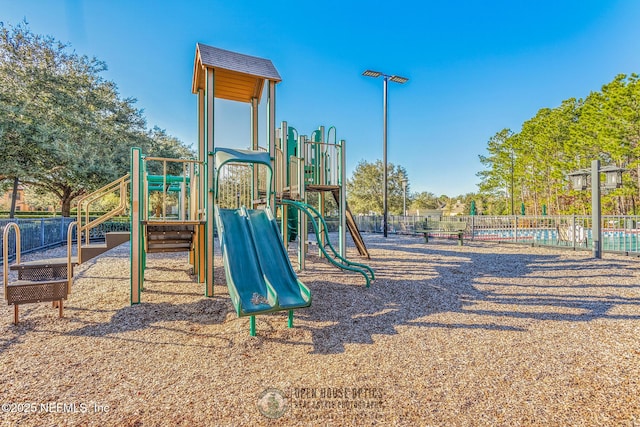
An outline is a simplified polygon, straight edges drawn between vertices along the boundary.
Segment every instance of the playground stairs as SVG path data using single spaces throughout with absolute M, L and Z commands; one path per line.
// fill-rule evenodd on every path
M 52 302 L 59 310 L 59 316 L 63 318 L 63 302 L 71 291 L 74 266 L 80 264 L 130 240 L 130 232 L 106 232 L 104 243 L 90 243 L 89 238 L 90 230 L 97 226 L 126 211 L 127 189 L 129 182 L 129 176 L 125 176 L 82 198 L 78 202 L 78 221 L 69 224 L 67 235 L 67 257 L 43 259 L 25 262 L 20 262 L 20 231 L 17 223 L 10 223 L 5 226 L 4 233 L 3 246 L 5 297 L 9 305 L 14 304 L 14 323 L 18 324 L 18 304 L 45 302 Z M 89 206 L 100 198 L 114 192 L 119 192 L 120 202 L 114 209 L 98 218 L 91 220 L 89 216 Z M 15 228 L 16 236 L 16 263 L 7 266 L 8 256 L 7 238 L 10 228 Z M 71 252 L 74 226 L 78 243 L 78 256 L 73 257 Z M 17 279 L 10 283 L 8 279 L 8 269 L 12 270 L 17 272 Z M 82 242 L 83 232 L 87 242 Z
M 195 233 L 195 225 L 191 224 L 155 224 L 146 226 L 146 253 L 171 252 L 177 252 L 190 251 L 192 247 Z
M 81 255 L 80 264 L 93 258 L 130 240 L 130 232 L 109 232 L 105 234 L 105 241 L 102 243 L 96 243 L 82 244 L 80 253 Z

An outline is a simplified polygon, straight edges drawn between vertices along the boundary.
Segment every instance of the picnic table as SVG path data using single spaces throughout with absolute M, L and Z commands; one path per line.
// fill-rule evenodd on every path
M 417 224 L 415 232 L 423 234 L 426 243 L 428 243 L 430 233 L 432 236 L 441 235 L 452 236 L 457 237 L 459 247 L 463 245 L 463 241 L 464 235 L 467 229 L 467 223 L 460 221 L 441 221 L 427 220 L 419 225 Z

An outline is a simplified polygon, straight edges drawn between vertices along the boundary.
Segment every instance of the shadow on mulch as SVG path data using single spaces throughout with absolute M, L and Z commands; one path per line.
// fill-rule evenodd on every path
M 631 298 L 615 294 L 616 290 L 628 290 L 632 285 L 616 284 L 616 277 L 626 277 L 622 268 L 625 264 L 610 259 L 582 263 L 578 260 L 567 260 L 555 254 L 505 253 L 498 255 L 448 249 L 453 243 L 424 243 L 416 238 L 416 243 L 405 243 L 400 247 L 392 241 L 375 241 L 377 250 L 388 248 L 399 254 L 395 258 L 376 260 L 376 279 L 369 289 L 362 286 L 319 280 L 305 282 L 313 292 L 313 306 L 296 312 L 295 317 L 305 321 L 295 327 L 311 333 L 314 354 L 331 354 L 344 353 L 346 344 L 373 344 L 373 335 L 396 335 L 398 327 L 462 329 L 504 332 L 528 332 L 521 320 L 587 322 L 599 319 L 640 320 L 640 315 L 610 314 L 614 307 L 626 305 L 640 306 L 640 298 Z M 196 324 L 222 324 L 234 310 L 227 294 L 183 304 L 145 302 L 139 305 L 122 307 L 107 322 L 85 325 L 67 334 L 73 336 L 101 337 L 149 328 L 167 328 L 165 322 L 185 321 Z M 444 312 L 470 315 L 467 322 L 445 323 L 425 320 L 429 316 Z M 0 339 L 0 353 L 17 342 L 29 328 L 21 328 L 13 337 Z M 573 278 L 603 277 L 606 270 L 607 283 L 571 283 Z M 292 339 L 263 335 L 261 339 L 292 345 L 300 344 Z M 425 262 L 402 257 L 402 252 L 425 255 Z M 589 289 L 607 287 L 607 295 L 593 296 L 588 294 Z M 216 283 L 221 283 L 224 272 L 222 267 L 215 267 Z M 180 291 L 147 290 L 153 294 L 184 294 Z M 550 270 L 564 272 L 555 276 L 548 274 Z M 490 290 L 482 290 L 479 284 L 490 285 Z M 418 279 L 403 279 L 403 276 L 422 276 Z M 563 289 L 562 293 L 552 293 L 556 289 Z M 536 311 L 529 311 L 526 307 L 536 307 Z M 538 279 L 536 284 L 527 283 L 533 279 Z M 482 303 L 488 303 L 490 308 L 481 307 Z M 404 270 L 398 271 L 399 262 Z M 506 285 L 501 279 L 509 279 Z
M 295 315 L 311 323 L 334 323 L 330 326 L 316 327 L 310 326 L 314 348 L 313 353 L 322 354 L 344 353 L 346 344 L 373 344 L 373 335 L 396 335 L 398 326 L 475 329 L 516 332 L 527 332 L 521 321 L 509 326 L 509 319 L 520 319 L 587 322 L 602 318 L 626 320 L 640 320 L 640 315 L 609 315 L 612 308 L 621 305 L 640 305 L 640 299 L 613 295 L 589 296 L 578 292 L 590 288 L 599 287 L 627 289 L 629 285 L 608 284 L 604 285 L 567 284 L 565 279 L 575 277 L 594 277 L 589 269 L 609 269 L 614 272 L 622 265 L 612 261 L 605 261 L 597 265 L 583 265 L 574 260 L 566 260 L 554 254 L 549 255 L 517 253 L 495 255 L 447 250 L 444 244 L 429 246 L 419 245 L 400 248 L 394 246 L 394 250 L 429 255 L 429 263 L 425 263 L 424 268 L 432 273 L 419 280 L 402 280 L 402 274 L 423 272 L 414 260 L 407 261 L 409 267 L 400 274 L 389 266 L 406 260 L 399 258 L 382 260 L 376 264 L 377 280 L 368 288 L 321 281 L 307 283 L 314 295 L 314 302 L 311 308 L 301 311 Z M 491 317 L 486 323 L 471 321 L 467 323 L 443 323 L 418 320 L 442 312 L 453 312 L 469 315 Z M 528 288 L 532 291 L 519 293 L 479 290 L 476 279 L 486 278 L 509 279 L 510 283 L 503 286 Z M 523 307 L 523 311 L 478 309 L 472 307 L 486 301 L 492 305 Z M 543 278 L 549 281 L 548 285 L 519 284 L 517 278 L 530 279 Z M 560 277 L 537 274 L 550 269 L 567 272 Z M 552 294 L 548 288 L 576 289 L 569 294 Z M 613 273 L 605 275 L 613 280 L 626 275 Z M 580 314 L 566 313 L 567 309 L 580 309 Z M 526 307 L 543 307 L 535 312 L 526 311 Z M 496 258 L 500 260 L 501 266 L 495 266 Z M 498 279 L 492 286 L 501 286 Z
M 68 333 L 68 335 L 77 336 L 102 337 L 139 330 L 156 328 L 169 329 L 165 326 L 156 325 L 163 322 L 183 321 L 195 324 L 207 325 L 224 323 L 228 314 L 234 311 L 228 296 L 216 296 L 187 303 L 154 302 L 144 301 L 152 295 L 173 296 L 192 296 L 196 297 L 202 294 L 185 287 L 176 287 L 169 290 L 153 288 L 153 283 L 174 283 L 170 280 L 161 280 L 154 278 L 145 281 L 145 290 L 141 293 L 142 303 L 123 307 L 118 309 L 108 322 L 96 323 L 83 326 Z M 223 266 L 213 269 L 217 282 L 223 274 Z M 197 285 L 197 279 L 192 275 L 192 282 Z M 159 269 L 153 266 L 154 271 Z M 171 329 L 180 332 L 178 329 Z

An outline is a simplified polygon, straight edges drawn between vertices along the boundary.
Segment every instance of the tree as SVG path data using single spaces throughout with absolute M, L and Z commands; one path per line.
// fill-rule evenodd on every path
M 34 187 L 26 186 L 24 189 L 25 200 L 28 200 L 28 204 L 37 210 L 47 210 L 53 207 L 56 212 L 60 207 L 60 201 L 58 197 L 50 193 L 43 191 L 41 187 Z
M 135 99 L 120 97 L 115 83 L 105 80 L 100 74 L 106 70 L 106 64 L 94 58 L 79 55 L 69 50 L 69 46 L 58 42 L 54 38 L 32 34 L 25 22 L 15 27 L 6 27 L 0 22 L 0 145 L 3 155 L 0 159 L 0 180 L 18 180 L 30 186 L 59 197 L 63 215 L 68 216 L 74 199 L 122 176 L 129 170 L 129 154 L 131 145 L 140 147 L 148 154 L 185 154 L 188 150 L 184 145 L 157 128 L 148 132 L 142 111 L 135 107 Z
M 585 100 L 581 109 L 580 120 L 574 128 L 573 137 L 576 142 L 576 146 L 590 147 L 588 154 L 582 156 L 585 160 L 600 159 L 603 164 L 614 165 L 629 169 L 623 188 L 613 191 L 606 196 L 603 205 L 608 205 L 617 213 L 635 212 L 640 190 L 640 89 L 639 75 L 635 74 L 628 76 L 620 74 L 611 82 L 603 86 L 601 92 L 592 92 Z
M 585 100 L 572 98 L 566 100 L 558 107 L 540 109 L 534 117 L 523 123 L 521 131 L 516 133 L 506 130 L 500 131 L 489 140 L 487 147 L 488 155 L 479 157 L 486 169 L 477 174 L 481 179 L 480 189 L 482 193 L 495 198 L 503 194 L 509 198 L 527 204 L 529 213 L 540 214 L 544 204 L 548 208 L 547 212 L 552 214 L 567 213 L 587 214 L 591 208 L 588 192 L 576 191 L 569 188 L 567 174 L 580 169 L 589 168 L 592 160 L 598 159 L 605 165 L 615 165 L 625 169 L 624 187 L 609 192 L 603 196 L 603 207 L 606 212 L 619 214 L 636 213 L 640 196 L 640 77 L 635 74 L 628 76 L 621 74 L 597 92 L 592 92 Z M 509 184 L 509 174 L 513 177 Z
M 411 208 L 415 210 L 421 210 L 438 209 L 440 206 L 439 199 L 432 193 L 424 191 L 426 192 L 414 193 L 411 197 Z
M 347 197 L 349 206 L 353 213 L 359 213 L 366 214 L 373 212 L 379 214 L 383 214 L 383 176 L 384 166 L 382 161 L 378 160 L 374 163 L 370 163 L 362 160 L 356 167 L 352 176 L 347 182 Z M 402 179 L 408 179 L 408 175 L 405 169 L 401 166 L 396 166 L 390 163 L 388 165 L 388 180 L 387 201 L 389 213 L 398 215 L 402 214 L 404 194 L 402 184 Z M 409 190 L 409 184 L 406 189 Z
M 494 196 L 504 195 L 506 201 L 509 199 L 514 200 L 516 191 L 515 180 L 516 171 L 515 166 L 515 151 L 516 143 L 514 133 L 509 129 L 505 128 L 493 136 L 489 141 L 487 146 L 488 156 L 479 156 L 480 161 L 486 169 L 477 173 L 481 180 L 480 186 L 480 191 Z M 511 212 L 502 212 L 505 214 Z

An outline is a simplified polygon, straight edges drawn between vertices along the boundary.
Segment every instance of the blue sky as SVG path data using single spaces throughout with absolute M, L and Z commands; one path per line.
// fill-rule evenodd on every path
M 53 35 L 58 41 L 69 42 L 76 51 L 105 61 L 110 69 L 103 75 L 117 84 L 122 96 L 136 98 L 150 126 L 157 125 L 190 145 L 196 142 L 196 97 L 190 93 L 196 42 L 271 59 L 283 78 L 277 93 L 277 121 L 286 120 L 302 134 L 309 134 L 320 125 L 336 126 L 339 138 L 347 140 L 347 161 L 349 177 L 359 161 L 382 159 L 382 80 L 360 76 L 366 68 L 410 77 L 406 85 L 389 84 L 388 161 L 407 168 L 411 191 L 425 191 L 452 196 L 477 191 L 478 155 L 484 154 L 488 139 L 506 126 L 516 131 L 541 108 L 556 106 L 569 97 L 583 98 L 620 74 L 640 73 L 640 0 L 432 1 L 406 2 L 289 1 L 209 0 L 205 1 L 97 0 L 0 0 L 0 21 L 13 25 L 25 18 L 34 33 Z M 249 145 L 249 107 L 242 104 L 219 102 L 216 141 L 217 145 L 245 148 Z

